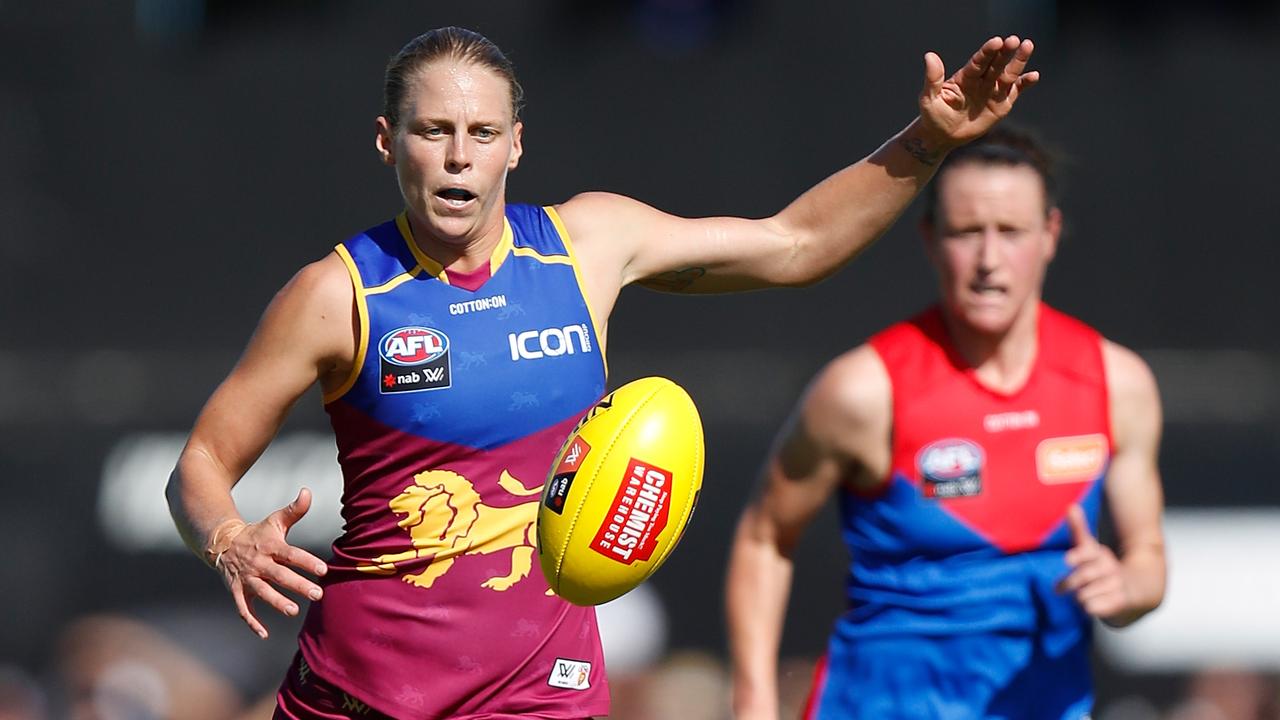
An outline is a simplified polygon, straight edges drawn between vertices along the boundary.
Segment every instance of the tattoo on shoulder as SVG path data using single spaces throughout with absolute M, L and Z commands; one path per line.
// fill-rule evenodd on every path
M 899 143 L 909 154 L 923 164 L 929 166 L 933 166 L 937 164 L 940 154 L 936 151 L 930 151 L 925 144 L 920 138 L 900 138 Z
M 695 282 L 707 274 L 705 268 L 694 267 L 676 271 L 666 272 L 641 280 L 639 284 L 657 290 L 672 292 L 680 292 L 689 288 Z

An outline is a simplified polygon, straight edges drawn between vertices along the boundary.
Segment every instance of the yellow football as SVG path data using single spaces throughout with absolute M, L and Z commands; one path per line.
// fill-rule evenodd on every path
M 667 378 L 647 377 L 623 385 L 596 404 L 567 438 L 548 475 L 537 521 L 538 548 L 542 570 L 553 592 L 577 605 L 595 605 L 614 599 L 634 588 L 656 571 L 675 548 L 695 508 L 702 481 L 704 462 L 703 430 L 698 411 L 685 390 Z

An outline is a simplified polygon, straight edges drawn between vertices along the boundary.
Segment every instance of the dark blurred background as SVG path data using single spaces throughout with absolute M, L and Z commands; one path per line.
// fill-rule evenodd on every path
M 100 717 L 114 717 L 104 690 L 81 687 L 85 649 L 131 622 L 211 665 L 245 701 L 276 684 L 290 652 L 290 624 L 274 622 L 276 642 L 254 646 L 216 577 L 180 548 L 159 494 L 177 448 L 205 398 L 230 368 L 270 297 L 299 267 L 401 208 L 393 173 L 378 163 L 372 145 L 384 64 L 409 38 L 431 27 L 456 23 L 484 32 L 512 57 L 526 91 L 524 159 L 510 180 L 509 200 L 549 205 L 586 189 L 622 192 L 676 214 L 768 216 L 816 181 L 872 150 L 913 118 L 925 50 L 939 51 L 951 72 L 991 33 L 1032 36 L 1043 79 L 1014 112 L 1065 154 L 1066 239 L 1050 273 L 1046 299 L 1143 354 L 1160 379 L 1167 419 L 1162 464 L 1171 516 L 1188 520 L 1247 508 L 1262 530 L 1225 550 L 1255 583 L 1241 592 L 1262 608 L 1280 608 L 1277 534 L 1265 534 L 1280 506 L 1280 354 L 1275 227 L 1280 10 L 1274 2 L 820 2 L 816 0 L 582 0 L 466 3 L 206 0 L 137 0 L 130 2 L 0 0 L 0 477 L 5 485 L 0 521 L 0 698 L 42 697 L 48 716 L 72 715 L 87 692 Z M 828 359 L 930 302 L 935 287 L 917 236 L 915 207 L 857 262 L 816 288 L 690 299 L 628 289 L 611 321 L 611 384 L 650 374 L 667 375 L 687 387 L 705 415 L 709 461 L 700 509 L 680 549 L 648 585 L 663 607 L 666 638 L 653 662 L 695 654 L 713 666 L 725 656 L 719 584 L 733 527 L 771 437 L 809 377 Z M 1257 697 L 1274 713 L 1279 652 L 1233 653 L 1227 648 L 1206 660 L 1140 661 L 1099 653 L 1100 717 L 1182 717 L 1191 696 Z M 816 657 L 842 601 L 844 556 L 831 515 L 812 529 L 802 550 L 783 653 L 799 659 Z M 246 505 L 267 513 L 309 481 L 302 458 L 334 453 L 317 394 L 301 401 L 280 438 L 294 453 L 245 483 Z M 1280 639 L 1277 614 L 1262 612 L 1243 636 Z M 168 691 L 136 667 L 119 682 L 163 698 Z M 337 509 L 334 491 L 319 493 L 317 546 Z M 1210 600 L 1193 624 L 1233 613 Z

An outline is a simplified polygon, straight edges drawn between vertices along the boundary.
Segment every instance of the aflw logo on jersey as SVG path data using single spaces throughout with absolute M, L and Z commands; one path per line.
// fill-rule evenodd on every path
M 512 361 L 540 359 L 546 357 L 557 357 L 563 355 L 571 355 L 577 352 L 590 353 L 593 349 L 587 324 L 578 324 L 509 334 L 508 339 Z
M 450 387 L 449 339 L 444 333 L 434 329 L 417 326 L 397 328 L 383 336 L 378 345 L 380 360 L 379 390 L 382 394 L 440 389 Z
M 917 465 L 923 481 L 923 493 L 925 497 L 934 498 L 966 497 L 980 494 L 982 487 L 982 470 L 986 456 L 979 445 L 969 440 L 958 438 L 948 438 L 935 441 L 924 447 L 918 454 Z
M 590 688 L 590 682 L 591 662 L 561 658 L 557 657 L 548 681 L 548 685 L 559 688 L 574 690 L 585 690 Z

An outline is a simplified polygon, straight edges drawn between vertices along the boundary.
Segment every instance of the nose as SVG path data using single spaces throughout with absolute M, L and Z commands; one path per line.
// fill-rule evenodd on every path
M 445 161 L 446 170 L 451 173 L 459 173 L 471 166 L 470 156 L 471 152 L 468 135 L 462 131 L 452 134 L 446 154 Z
M 993 271 L 999 263 L 999 249 L 998 245 L 999 239 L 998 232 L 994 229 L 988 229 L 983 232 L 978 253 L 978 268 L 980 272 L 989 273 Z

